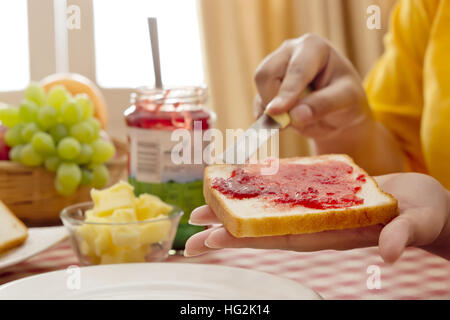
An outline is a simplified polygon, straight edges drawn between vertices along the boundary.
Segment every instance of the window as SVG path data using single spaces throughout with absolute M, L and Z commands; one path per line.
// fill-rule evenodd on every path
M 106 88 L 131 88 L 144 85 L 154 85 L 154 77 L 147 18 L 151 16 L 158 18 L 158 27 L 162 77 L 164 85 L 179 85 L 202 84 L 204 80 L 196 1 L 192 0 L 95 0 L 94 5 L 94 17 L 96 79 L 99 85 Z
M 4 0 L 0 1 L 0 101 L 16 105 L 23 99 L 23 91 L 30 80 L 37 81 L 50 74 L 61 72 L 79 73 L 89 78 L 99 86 L 111 111 L 108 129 L 113 136 L 124 136 L 126 128 L 122 116 L 123 111 L 129 104 L 130 95 L 136 86 L 155 85 L 147 17 L 157 17 L 158 23 L 162 79 L 165 86 L 204 84 L 204 76 L 197 9 L 197 0 Z M 72 6 L 77 6 L 79 14 L 79 28 L 65 28 L 68 18 L 73 16 L 74 12 L 68 9 Z
M 14 1 L 0 0 L 0 41 L 1 45 L 0 54 L 0 92 L 19 90 L 23 89 L 28 83 L 30 79 L 29 68 L 28 24 L 27 9 L 27 0 L 16 0 Z

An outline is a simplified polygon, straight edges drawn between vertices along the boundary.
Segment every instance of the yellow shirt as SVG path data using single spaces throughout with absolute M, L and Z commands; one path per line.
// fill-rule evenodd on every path
M 428 173 L 441 182 L 446 188 L 450 189 L 450 0 L 400 0 L 392 13 L 389 32 L 385 38 L 385 52 L 366 79 L 365 84 L 369 101 L 377 119 L 385 125 L 395 136 L 408 160 L 411 170 Z

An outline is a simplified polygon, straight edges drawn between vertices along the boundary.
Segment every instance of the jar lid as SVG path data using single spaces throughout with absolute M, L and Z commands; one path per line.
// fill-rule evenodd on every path
M 206 86 L 186 86 L 170 87 L 160 88 L 148 87 L 142 86 L 144 87 L 138 87 L 131 95 L 131 102 L 135 104 L 146 103 L 161 105 L 170 105 L 183 104 L 198 105 L 206 103 L 207 98 L 208 98 Z

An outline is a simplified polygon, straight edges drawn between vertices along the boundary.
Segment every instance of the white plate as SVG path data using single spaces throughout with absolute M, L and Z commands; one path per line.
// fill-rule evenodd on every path
M 0 270 L 21 262 L 47 249 L 66 238 L 68 234 L 64 226 L 60 226 L 58 227 L 52 227 L 30 228 L 28 230 L 28 236 L 25 242 L 21 245 L 6 252 L 0 254 Z
M 137 263 L 133 264 L 102 265 L 55 271 L 17 280 L 6 284 L 0 287 L 0 299 L 142 299 L 169 300 L 192 299 L 196 300 L 213 299 L 306 299 L 317 300 L 321 297 L 310 289 L 303 286 L 294 281 L 261 272 L 233 267 L 201 264 L 179 263 Z

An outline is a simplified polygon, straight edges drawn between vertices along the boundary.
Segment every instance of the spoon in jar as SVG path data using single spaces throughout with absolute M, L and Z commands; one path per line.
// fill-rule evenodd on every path
M 148 17 L 148 24 L 150 36 L 152 54 L 154 70 L 155 82 L 155 87 L 162 90 L 162 79 L 161 74 L 160 57 L 158 37 L 157 21 L 157 17 Z

